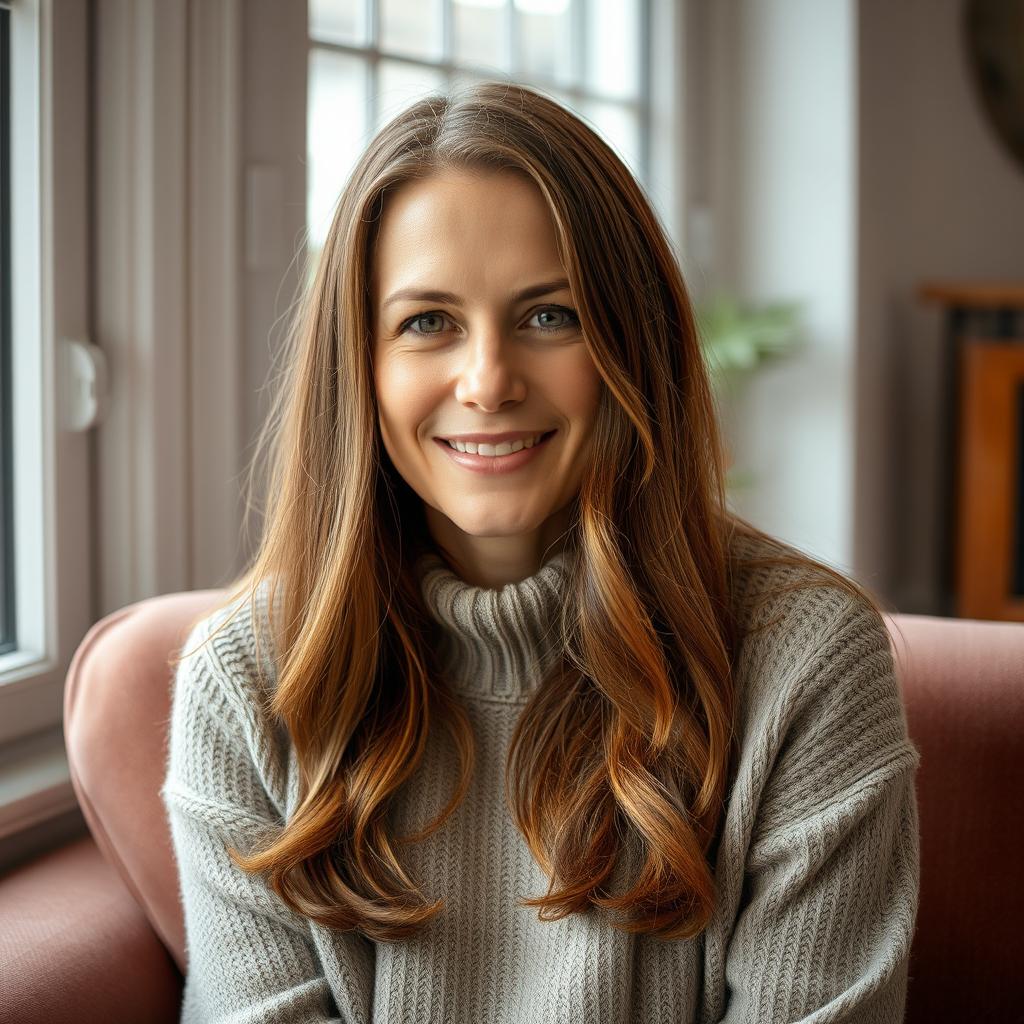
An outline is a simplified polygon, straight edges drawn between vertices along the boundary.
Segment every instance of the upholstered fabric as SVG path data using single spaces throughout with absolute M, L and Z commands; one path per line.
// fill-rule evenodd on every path
M 141 908 L 89 836 L 19 867 L 0 879 L 0 1024 L 169 1024 L 177 1021 L 182 977 Z
M 923 757 L 918 782 L 922 859 L 920 908 L 911 958 L 907 1021 L 911 1024 L 1024 1021 L 1024 940 L 1020 937 L 1024 911 L 1024 885 L 1021 881 L 1024 811 L 1024 625 L 910 615 L 888 616 L 911 734 Z
M 158 793 L 164 777 L 171 676 L 169 659 L 180 650 L 191 623 L 224 595 L 221 591 L 211 590 L 168 595 L 141 601 L 105 617 L 91 628 L 79 646 L 68 672 L 64 702 L 64 730 L 71 776 L 82 812 L 103 855 L 116 869 L 182 972 L 186 967 L 183 917 L 178 895 L 175 861 L 165 814 Z

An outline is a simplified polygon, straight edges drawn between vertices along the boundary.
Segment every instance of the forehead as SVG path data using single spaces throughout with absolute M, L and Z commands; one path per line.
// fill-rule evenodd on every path
M 376 295 L 407 284 L 454 284 L 459 280 L 498 279 L 523 273 L 533 275 L 545 269 L 557 270 L 561 267 L 554 222 L 539 187 L 524 175 L 509 171 L 448 171 L 403 184 L 387 201 L 371 260 Z

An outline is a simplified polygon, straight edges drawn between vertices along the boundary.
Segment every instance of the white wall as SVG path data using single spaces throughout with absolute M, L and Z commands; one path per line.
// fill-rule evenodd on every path
M 246 471 L 257 434 L 269 411 L 271 395 L 271 358 L 284 340 L 303 269 L 306 216 L 306 52 L 308 40 L 305 4 L 281 4 L 274 0 L 246 0 L 244 25 L 243 152 L 244 169 L 245 259 L 242 281 L 245 364 L 242 368 L 246 401 L 242 429 L 246 447 L 244 454 Z M 250 533 L 239 547 L 236 571 L 251 558 L 262 521 L 254 513 L 249 525 Z M 254 501 L 262 505 L 264 494 L 259 476 Z M 238 485 L 249 482 L 245 473 Z
M 960 0 L 838 0 L 824 4 L 813 0 L 691 0 L 694 26 L 706 45 L 690 49 L 690 91 L 698 96 L 704 116 L 690 118 L 687 146 L 695 165 L 687 180 L 690 223 L 687 275 L 698 297 L 725 286 L 747 299 L 796 299 L 806 302 L 809 350 L 792 361 L 761 369 L 727 400 L 722 416 L 736 463 L 760 475 L 755 491 L 736 493 L 733 505 L 758 525 L 855 574 L 898 611 L 939 613 L 941 485 L 942 331 L 943 315 L 916 299 L 920 284 L 933 280 L 1020 281 L 1024 272 L 1024 176 L 991 130 L 974 92 L 960 27 Z
M 853 479 L 853 328 L 855 293 L 855 115 L 854 20 L 852 2 L 807 0 L 731 0 L 706 6 L 711 45 L 705 79 L 712 110 L 707 136 L 706 201 L 714 212 L 714 245 L 705 269 L 705 291 L 727 286 L 749 301 L 801 300 L 808 347 L 799 357 L 759 370 L 746 386 L 734 392 L 723 411 L 729 445 L 737 466 L 757 473 L 755 488 L 734 494 L 734 508 L 757 525 L 842 568 L 850 570 L 853 557 L 851 514 Z
M 902 611 L 939 612 L 938 575 L 941 554 L 938 524 L 941 459 L 939 420 L 943 395 L 940 355 L 942 317 L 938 310 L 923 306 L 914 295 L 921 282 L 938 279 L 1021 280 L 1024 275 L 1024 169 L 1017 166 L 992 131 L 975 96 L 960 32 L 961 3 L 956 0 L 863 0 L 859 6 L 860 193 L 858 274 L 860 441 L 856 548 L 858 561 L 885 575 L 894 602 Z

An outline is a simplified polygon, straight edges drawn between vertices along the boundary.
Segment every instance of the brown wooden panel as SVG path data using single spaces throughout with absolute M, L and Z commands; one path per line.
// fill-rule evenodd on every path
M 957 614 L 963 617 L 1024 621 L 1024 597 L 1010 594 L 1014 504 L 1017 491 L 1016 467 L 1019 463 L 1017 419 L 1017 396 L 1024 383 L 1024 342 L 964 340 L 960 347 L 960 404 L 958 510 L 956 565 Z
M 1024 283 L 951 283 L 933 282 L 921 285 L 918 290 L 918 298 L 956 308 L 985 310 L 1006 309 L 1024 309 Z

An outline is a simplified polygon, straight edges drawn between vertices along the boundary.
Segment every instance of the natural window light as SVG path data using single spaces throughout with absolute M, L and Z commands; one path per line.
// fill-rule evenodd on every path
M 11 81 L 10 10 L 0 7 L 0 655 L 15 648 L 13 528 L 13 438 L 11 373 L 12 369 L 11 279 L 11 202 L 10 179 L 11 153 Z
M 89 438 L 65 419 L 65 347 L 71 339 L 88 337 L 86 245 L 87 191 L 82 172 L 86 143 L 87 32 L 84 7 L 58 18 L 45 0 L 0 0 L 0 838 L 14 820 L 4 782 L 17 739 L 46 734 L 58 743 L 64 677 L 73 652 L 92 617 L 89 547 Z
M 649 62 L 644 59 L 649 20 L 647 0 L 309 0 L 308 155 L 307 200 L 310 251 L 321 249 L 341 187 L 365 144 L 390 117 L 425 93 L 486 78 L 512 79 L 538 88 L 581 115 L 602 134 L 644 183 L 649 172 L 650 101 Z

